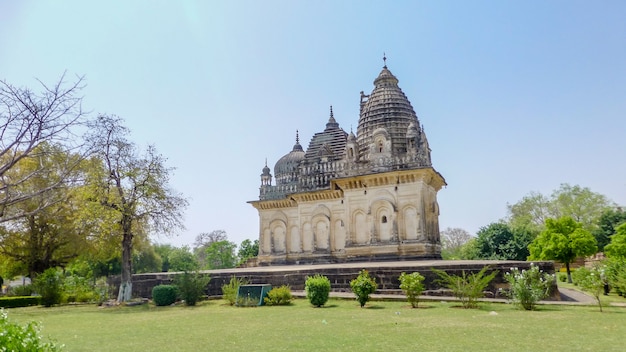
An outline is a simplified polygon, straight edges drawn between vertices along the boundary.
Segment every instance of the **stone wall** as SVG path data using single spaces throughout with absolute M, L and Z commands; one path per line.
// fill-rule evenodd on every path
M 530 262 L 512 261 L 437 261 L 373 262 L 315 265 L 301 265 L 258 267 L 202 271 L 212 277 L 206 289 L 206 294 L 210 296 L 221 296 L 221 286 L 230 281 L 231 277 L 245 278 L 252 284 L 270 284 L 274 287 L 289 285 L 292 290 L 304 290 L 304 284 L 307 276 L 312 276 L 319 273 L 328 277 L 333 291 L 342 292 L 351 292 L 349 282 L 357 277 L 360 270 L 366 269 L 375 277 L 378 284 L 377 293 L 401 294 L 398 278 L 402 272 L 410 273 L 418 271 L 425 277 L 426 294 L 433 295 L 448 295 L 447 290 L 442 290 L 437 281 L 437 275 L 430 269 L 435 268 L 453 275 L 460 275 L 464 270 L 467 274 L 478 272 L 485 266 L 489 266 L 490 271 L 497 269 L 498 273 L 487 289 L 489 297 L 499 297 L 499 289 L 508 287 L 502 275 L 513 267 L 522 269 L 530 267 Z M 160 284 L 168 284 L 173 282 L 174 277 L 181 273 L 164 273 L 140 274 L 133 275 L 133 294 L 137 297 L 151 298 L 151 292 L 153 287 Z M 533 262 L 545 272 L 554 273 L 554 262 Z M 116 289 L 119 285 L 119 277 L 111 277 L 108 282 Z M 554 297 L 559 297 L 557 291 Z

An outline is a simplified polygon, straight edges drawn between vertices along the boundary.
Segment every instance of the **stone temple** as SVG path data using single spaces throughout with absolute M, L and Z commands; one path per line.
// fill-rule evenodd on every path
M 249 202 L 259 211 L 260 229 L 258 265 L 333 263 L 360 261 L 440 259 L 439 210 L 436 193 L 446 184 L 444 178 L 432 167 L 431 152 L 424 130 L 410 102 L 398 85 L 398 80 L 385 65 L 375 81 L 371 94 L 360 93 L 360 113 L 356 135 L 341 128 L 334 118 L 332 108 L 324 130 L 314 134 L 306 149 L 301 145 L 297 134 L 293 149 L 277 161 L 274 167 L 274 184 L 270 168 L 266 164 L 262 171 L 259 200 Z

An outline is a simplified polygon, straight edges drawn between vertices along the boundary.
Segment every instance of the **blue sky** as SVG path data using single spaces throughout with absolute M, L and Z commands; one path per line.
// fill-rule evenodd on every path
M 170 185 L 191 199 L 185 218 L 186 230 L 173 237 L 155 236 L 156 241 L 190 245 L 197 234 L 223 228 L 233 242 L 258 238 L 258 214 L 246 201 L 258 199 L 259 176 L 266 158 L 270 167 L 293 147 L 296 129 L 305 148 L 312 135 L 323 130 L 332 104 L 335 118 L 344 130 L 357 129 L 360 91 L 370 93 L 386 52 L 388 65 L 413 106 L 428 135 L 434 167 L 444 176 L 449 186 L 439 191 L 440 227 L 461 227 L 474 234 L 479 228 L 506 216 L 506 203 L 514 203 L 533 190 L 548 195 L 562 183 L 577 184 L 603 194 L 619 204 L 626 206 L 626 1 L 616 1 L 272 1 L 0 1 L 0 78 L 16 85 L 36 87 L 35 77 L 52 84 L 66 70 L 69 76 L 85 75 L 84 106 L 94 114 L 107 112 L 124 118 L 137 145 L 154 144 L 176 170 Z

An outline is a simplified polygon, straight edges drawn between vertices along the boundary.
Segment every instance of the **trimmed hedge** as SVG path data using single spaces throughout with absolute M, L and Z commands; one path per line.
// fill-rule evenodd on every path
M 152 288 L 152 296 L 154 304 L 158 306 L 167 306 L 172 304 L 176 302 L 177 294 L 177 290 L 176 286 L 172 285 L 158 285 Z
M 6 308 L 10 308 L 23 307 L 41 305 L 41 296 L 13 296 L 11 297 L 0 297 L 0 307 Z

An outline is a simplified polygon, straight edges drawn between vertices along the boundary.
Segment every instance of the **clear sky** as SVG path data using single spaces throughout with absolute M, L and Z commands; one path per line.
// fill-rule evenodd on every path
M 394 73 L 425 128 L 432 151 L 432 163 L 449 184 L 439 192 L 440 227 L 462 227 L 473 234 L 481 227 L 505 217 L 507 203 L 514 203 L 533 190 L 548 195 L 562 183 L 584 186 L 626 206 L 626 1 L 367 1 L 199 1 L 18 1 L 0 0 L 0 77 L 15 85 L 37 87 L 35 77 L 52 84 L 66 70 L 69 77 L 85 75 L 84 107 L 94 113 L 114 114 L 124 118 L 137 145 L 154 144 L 176 170 L 170 185 L 191 199 L 185 218 L 186 229 L 176 237 L 155 236 L 158 243 L 191 244 L 197 234 L 223 228 L 233 242 L 258 238 L 258 214 L 246 201 L 258 199 L 259 177 L 266 158 L 270 167 L 293 147 L 297 129 L 305 149 L 312 135 L 323 130 L 332 104 L 336 120 L 345 131 L 357 130 L 360 92 L 370 93 L 386 52 L 388 68 Z

